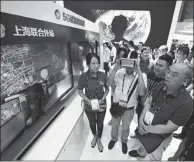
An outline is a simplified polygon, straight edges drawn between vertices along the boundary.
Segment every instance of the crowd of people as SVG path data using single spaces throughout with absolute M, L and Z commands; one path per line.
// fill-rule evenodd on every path
M 87 55 L 86 60 L 89 70 L 81 75 L 78 84 L 78 93 L 83 99 L 84 107 L 92 133 L 94 137 L 91 143 L 91 147 L 95 147 L 97 143 L 100 152 L 103 152 L 103 145 L 101 141 L 101 137 L 103 133 L 103 124 L 106 112 L 107 104 L 106 99 L 109 92 L 109 87 L 111 87 L 111 103 L 110 112 L 112 117 L 108 124 L 111 126 L 111 138 L 108 147 L 111 151 L 118 140 L 119 125 L 122 125 L 121 139 L 122 145 L 122 152 L 132 157 L 142 158 L 145 160 L 161 160 L 163 153 L 169 145 L 173 137 L 183 139 L 175 155 L 168 160 L 193 160 L 193 142 L 192 138 L 193 124 L 193 46 L 190 50 L 187 45 L 172 45 L 169 50 L 167 45 L 162 45 L 158 48 L 152 49 L 141 42 L 136 46 L 133 41 L 125 41 L 118 44 L 106 42 L 103 45 L 104 52 L 101 60 L 98 55 L 91 53 Z M 130 150 L 129 153 L 127 144 L 129 136 L 141 142 L 141 146 L 136 150 Z M 135 112 L 138 117 L 138 124 L 135 132 L 130 132 L 130 124 L 134 117 Z M 120 60 L 123 58 L 134 61 L 134 65 L 127 66 L 123 66 Z M 103 59 L 105 73 L 99 71 L 100 63 Z M 174 133 L 181 125 L 183 127 L 181 135 Z M 98 109 L 94 106 L 96 101 L 98 102 Z

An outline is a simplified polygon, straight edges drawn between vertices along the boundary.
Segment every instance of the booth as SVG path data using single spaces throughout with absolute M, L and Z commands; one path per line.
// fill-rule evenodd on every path
M 176 42 L 179 44 L 188 44 L 190 48 L 191 46 L 192 48 L 193 42 L 193 22 L 178 22 L 176 26 L 175 32 L 173 36 L 173 39 L 178 41 Z
M 56 106 L 58 102 L 65 98 L 68 102 L 67 96 L 75 92 L 80 74 L 86 70 L 82 67 L 83 63 L 83 59 L 87 52 L 99 53 L 97 46 L 99 39 L 99 29 L 97 25 L 81 16 L 51 1 L 1 1 L 1 86 L 1 160 L 16 160 L 35 140 L 37 136 L 41 134 L 41 130 L 45 129 L 57 113 L 64 109 L 64 105 Z M 77 115 L 79 118 L 82 112 L 81 107 Z M 82 46 L 82 53 L 78 51 Z

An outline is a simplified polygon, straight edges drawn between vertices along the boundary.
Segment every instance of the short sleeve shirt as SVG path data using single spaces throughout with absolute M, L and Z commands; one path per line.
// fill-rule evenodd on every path
M 151 93 L 152 95 L 152 93 L 159 83 L 160 84 L 162 82 L 164 82 L 164 78 L 160 78 L 156 77 L 154 72 L 149 72 L 147 75 L 147 86 L 148 92 L 146 94 L 145 98 L 147 98 Z
M 165 83 L 162 83 L 156 88 L 156 92 L 152 94 L 153 100 L 156 100 L 155 103 L 155 105 L 149 110 L 153 110 L 153 111 L 157 109 L 157 107 L 162 106 L 162 108 L 158 111 L 155 114 L 155 116 L 152 124 L 155 125 L 160 124 L 164 124 L 168 122 L 168 120 L 179 126 L 184 126 L 184 125 L 191 115 L 193 110 L 193 102 L 191 97 L 184 87 L 181 87 L 179 90 L 172 94 L 171 95 L 166 93 L 166 89 Z M 158 93 L 158 95 L 157 100 L 156 97 L 156 93 Z
M 80 77 L 78 82 L 78 86 L 77 88 L 78 90 L 82 90 L 85 89 L 85 95 L 90 99 L 101 99 L 103 96 L 105 91 L 104 90 L 104 89 L 108 89 L 108 87 L 106 83 L 107 79 L 105 73 L 98 71 L 97 74 L 97 78 L 91 76 L 88 70 L 87 72 L 83 73 Z
M 153 99 L 152 102 L 152 107 L 151 105 L 150 111 L 154 113 L 154 118 L 152 122 L 152 125 L 166 124 L 169 120 L 173 123 L 179 126 L 184 126 L 184 125 L 191 115 L 193 110 L 193 102 L 191 97 L 184 87 L 181 87 L 179 90 L 172 94 L 166 94 L 166 87 L 165 83 L 162 83 L 157 86 L 157 88 L 153 91 L 152 95 Z M 157 134 L 147 133 L 149 134 L 143 136 L 138 133 L 137 134 L 137 135 L 139 139 L 145 148 L 150 147 L 152 141 L 148 142 L 149 139 L 150 141 L 150 137 L 154 138 L 155 143 L 162 138 L 163 139 L 169 135 L 171 134 Z M 161 107 L 161 109 L 158 108 Z
M 116 73 L 114 78 L 114 82 L 116 87 L 113 96 L 113 101 L 114 103 L 118 103 L 121 97 L 127 94 L 128 94 L 128 89 L 129 91 L 131 84 L 133 87 L 134 83 L 134 79 L 136 76 L 136 74 L 135 73 L 131 75 L 127 75 L 126 73 L 126 69 L 124 68 L 120 68 Z M 128 102 L 127 107 L 133 107 L 137 105 L 138 99 L 137 101 L 138 95 L 138 90 L 137 92 L 138 86 L 139 85 L 137 85 L 131 97 Z M 142 75 L 145 83 L 146 86 L 147 84 L 147 76 L 144 72 Z

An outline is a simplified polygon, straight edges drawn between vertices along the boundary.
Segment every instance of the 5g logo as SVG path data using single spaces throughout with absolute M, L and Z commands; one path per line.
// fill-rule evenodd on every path
M 57 8 L 55 11 L 55 15 L 56 19 L 60 19 L 61 18 L 61 14 L 59 10 Z

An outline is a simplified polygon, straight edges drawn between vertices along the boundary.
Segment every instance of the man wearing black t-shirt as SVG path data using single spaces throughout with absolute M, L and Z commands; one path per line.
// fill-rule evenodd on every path
M 146 100 L 148 96 L 152 93 L 154 89 L 160 82 L 164 81 L 165 76 L 165 72 L 169 67 L 170 66 L 172 65 L 173 61 L 173 60 L 170 56 L 166 54 L 167 55 L 164 55 L 160 56 L 156 63 L 154 67 L 154 71 L 153 72 L 149 72 L 147 75 L 147 81 L 148 79 L 147 86 L 148 90 L 146 95 L 145 98 Z
M 147 91 L 146 95 L 142 98 L 143 97 L 138 97 L 139 102 L 137 108 L 136 107 L 136 112 L 138 116 L 138 120 L 143 108 L 144 103 L 148 97 L 153 91 L 158 84 L 164 81 L 165 75 L 165 71 L 172 65 L 173 59 L 168 55 L 163 55 L 161 56 L 160 56 L 156 63 L 154 67 L 154 71 L 147 74 Z M 134 138 L 136 137 L 135 134 L 133 134 L 129 137 Z

